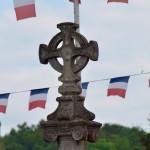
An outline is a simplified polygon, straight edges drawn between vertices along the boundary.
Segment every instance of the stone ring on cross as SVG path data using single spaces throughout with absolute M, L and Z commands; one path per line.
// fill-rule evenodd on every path
M 81 71 L 87 64 L 89 60 L 90 59 L 94 61 L 97 61 L 98 59 L 98 46 L 97 42 L 93 41 L 91 41 L 88 43 L 87 39 L 82 35 L 75 31 L 78 27 L 78 25 L 77 24 L 66 22 L 68 23 L 62 23 L 57 25 L 57 26 L 61 31 L 53 37 L 48 46 L 44 44 L 40 44 L 39 53 L 39 57 L 40 61 L 42 64 L 46 64 L 49 62 L 54 69 L 63 74 L 64 68 L 68 68 L 72 70 L 72 72 L 77 73 Z M 58 58 L 62 58 L 63 62 L 63 66 L 58 60 Z M 75 46 L 75 43 L 78 43 L 79 47 Z

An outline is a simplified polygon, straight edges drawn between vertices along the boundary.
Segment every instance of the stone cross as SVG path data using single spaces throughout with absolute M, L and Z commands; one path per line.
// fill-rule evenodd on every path
M 44 64 L 50 63 L 53 68 L 57 71 L 61 73 L 59 79 L 63 84 L 59 87 L 58 91 L 63 96 L 56 98 L 59 104 L 56 110 L 51 114 L 47 116 L 47 122 L 43 123 L 44 133 L 44 137 L 46 141 L 57 141 L 58 143 L 59 150 L 85 150 L 85 145 L 84 147 L 83 141 L 87 141 L 92 142 L 96 141 L 98 138 L 99 132 L 98 132 L 101 125 L 100 123 L 92 121 L 95 117 L 95 115 L 86 109 L 83 105 L 84 98 L 79 95 L 81 92 L 81 88 L 78 83 L 81 80 L 77 73 L 81 71 L 87 64 L 89 60 L 98 61 L 98 44 L 94 41 L 88 42 L 84 36 L 76 32 L 78 25 L 73 23 L 67 23 L 61 23 L 56 26 L 62 31 L 55 35 L 50 42 L 48 46 L 44 44 L 41 44 L 39 50 L 39 58 L 41 63 Z M 79 43 L 80 47 L 75 47 L 75 40 Z M 63 61 L 63 66 L 58 60 L 60 57 Z

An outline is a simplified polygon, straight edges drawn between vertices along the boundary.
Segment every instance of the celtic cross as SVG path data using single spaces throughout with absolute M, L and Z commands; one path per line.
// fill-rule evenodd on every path
M 57 71 L 61 73 L 59 80 L 64 84 L 58 88 L 58 92 L 63 96 L 56 98 L 59 104 L 56 110 L 46 118 L 49 120 L 43 125 L 44 131 L 44 136 L 46 141 L 53 141 L 58 140 L 59 146 L 59 150 L 76 150 L 74 149 L 83 150 L 79 148 L 80 147 L 76 142 L 82 140 L 87 140 L 93 142 L 98 138 L 98 131 L 101 125 L 102 124 L 92 121 L 95 117 L 95 115 L 84 107 L 82 101 L 85 99 L 79 95 L 81 92 L 81 88 L 78 83 L 81 80 L 77 73 L 81 71 L 87 64 L 89 60 L 98 61 L 98 46 L 97 42 L 93 41 L 88 42 L 84 36 L 76 32 L 78 25 L 73 23 L 66 23 L 61 23 L 56 26 L 62 31 L 55 35 L 50 42 L 48 46 L 44 44 L 41 44 L 39 50 L 39 58 L 41 63 L 44 64 L 50 63 L 53 68 Z M 58 60 L 60 57 L 63 61 L 63 66 Z M 75 46 L 75 41 L 79 43 L 80 46 L 78 47 Z M 70 148 L 65 148 L 66 142 L 69 146 L 70 144 Z
M 61 82 L 66 83 L 77 81 L 81 80 L 80 79 L 75 73 L 79 72 L 80 71 L 85 67 L 88 62 L 89 58 L 90 59 L 95 61 L 98 60 L 98 47 L 97 42 L 93 41 L 92 40 L 89 44 L 87 41 L 82 35 L 74 31 L 76 30 L 78 26 L 72 23 L 63 23 L 58 25 L 59 26 L 57 27 L 62 31 L 55 36 L 54 36 L 48 46 L 47 46 L 43 44 L 40 45 L 40 52 L 39 50 L 40 61 L 41 63 L 46 64 L 49 62 L 54 69 L 61 73 L 62 73 L 62 75 L 59 79 Z M 59 63 L 57 59 L 59 57 L 61 57 L 63 60 L 64 66 L 63 66 Z M 82 46 L 80 47 L 76 47 L 74 46 L 74 42 L 73 38 L 74 39 Z M 75 65 L 75 61 L 78 56 L 81 56 L 77 62 Z M 56 47 L 62 42 L 62 46 L 59 48 Z M 60 91 L 61 94 L 65 94 L 63 93 Z

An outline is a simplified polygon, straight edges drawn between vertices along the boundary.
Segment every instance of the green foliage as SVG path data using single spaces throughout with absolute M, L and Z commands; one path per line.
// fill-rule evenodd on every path
M 141 137 L 141 141 L 145 148 L 145 150 L 150 150 L 150 133 L 146 134 L 145 134 Z
M 3 140 L 0 136 L 0 150 L 4 150 L 3 141 Z
M 56 150 L 56 144 L 49 144 L 43 141 L 42 129 L 41 128 L 40 123 L 36 126 L 32 125 L 30 128 L 26 123 L 21 124 L 23 125 L 18 125 L 18 130 L 12 129 L 9 134 L 4 137 L 3 139 L 4 150 Z
M 145 148 L 145 150 L 150 150 L 150 133 L 145 133 L 145 134 L 141 136 L 141 141 Z M 148 120 L 150 126 L 150 114 Z
M 120 125 L 114 124 L 106 124 L 102 127 L 101 132 L 100 140 L 97 143 L 93 144 L 88 144 L 88 150 L 145 150 L 145 147 L 142 145 L 141 140 L 141 135 L 142 137 L 145 133 L 144 131 L 137 127 L 132 128 L 128 128 Z
M 101 129 L 99 142 L 93 143 L 88 143 L 87 146 L 87 150 L 150 150 L 150 145 L 149 138 L 150 140 L 150 135 L 149 133 L 145 133 L 144 131 L 137 127 L 130 128 L 115 124 L 105 124 Z M 9 134 L 5 135 L 4 137 L 0 139 L 1 141 L 0 146 L 0 150 L 57 150 L 57 144 L 55 143 L 48 143 L 44 142 L 43 138 L 43 131 L 40 125 L 42 123 L 41 122 L 37 125 L 28 126 L 27 123 L 23 123 L 22 125 L 18 125 L 18 130 L 12 129 Z

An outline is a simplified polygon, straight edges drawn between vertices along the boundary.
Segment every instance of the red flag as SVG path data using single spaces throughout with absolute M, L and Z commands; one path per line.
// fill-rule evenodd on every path
M 81 0 L 78 0 L 78 3 L 81 4 Z M 69 0 L 70 2 L 74 2 L 74 0 Z
M 128 0 L 108 0 L 108 4 L 110 2 L 117 2 L 128 3 Z
M 18 20 L 20 20 L 33 17 L 36 17 L 35 6 L 35 0 L 13 0 L 14 2 L 14 7 L 16 14 L 17 21 Z
M 86 96 L 88 86 L 89 82 L 86 82 L 82 83 L 82 91 L 80 95 L 80 96 L 84 98 L 83 104 L 84 106 L 84 103 Z
M 7 106 L 8 104 L 8 100 L 10 93 L 6 93 L 8 94 L 0 94 L 0 112 L 5 113 L 6 113 Z
M 31 90 L 29 104 L 29 110 L 31 110 L 38 107 L 43 108 L 45 108 L 46 103 L 47 95 L 49 88 L 45 88 L 41 89 L 37 89 Z
M 149 80 L 149 88 L 150 86 L 150 78 Z
M 126 77 L 122 77 L 112 78 L 110 81 L 108 88 L 107 96 L 116 96 L 117 95 L 123 98 L 125 98 L 127 88 L 128 84 L 128 83 L 130 76 L 124 76 Z

